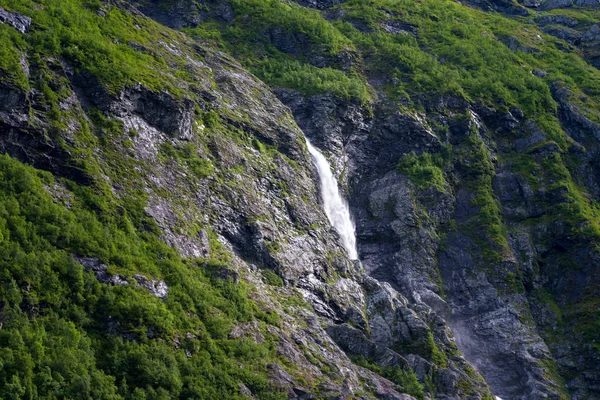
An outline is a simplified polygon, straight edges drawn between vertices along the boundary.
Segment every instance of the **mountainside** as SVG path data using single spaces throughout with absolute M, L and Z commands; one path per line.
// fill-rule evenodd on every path
M 395 399 L 600 399 L 600 116 L 600 4 L 588 1 L 513 2 L 493 0 L 463 4 L 446 0 L 221 0 L 0 0 L 0 245 L 0 399 L 12 398 Z M 307 150 L 305 135 L 328 158 L 354 219 L 359 260 L 351 260 L 340 237 L 323 211 L 318 174 Z

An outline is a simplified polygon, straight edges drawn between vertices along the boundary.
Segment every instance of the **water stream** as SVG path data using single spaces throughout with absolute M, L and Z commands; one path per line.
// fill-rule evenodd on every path
M 336 180 L 331 171 L 330 165 L 324 156 L 307 140 L 308 149 L 319 174 L 322 198 L 324 206 L 324 210 L 330 222 L 339 234 L 343 244 L 349 255 L 350 259 L 354 260 L 358 259 L 355 234 L 355 227 L 350 214 L 348 203 L 341 195 Z

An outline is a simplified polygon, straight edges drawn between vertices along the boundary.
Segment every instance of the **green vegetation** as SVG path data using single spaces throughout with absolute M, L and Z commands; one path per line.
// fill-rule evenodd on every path
M 426 152 L 417 156 L 414 152 L 404 155 L 397 167 L 400 172 L 410 177 L 411 181 L 420 189 L 425 189 L 429 187 L 433 187 L 443 192 L 447 189 L 448 185 L 444 176 L 443 168 L 447 166 L 450 160 L 451 154 L 450 150 L 446 149 L 445 151 L 432 154 Z
M 415 374 L 411 369 L 405 370 L 399 367 L 380 367 L 372 361 L 361 356 L 353 358 L 352 361 L 356 364 L 368 369 L 382 376 L 401 387 L 404 393 L 410 394 L 419 400 L 425 399 L 425 392 L 423 386 L 419 382 Z
M 272 286 L 280 287 L 284 287 L 284 282 L 282 278 L 278 276 L 275 272 L 269 269 L 263 269 L 261 271 L 266 283 Z
M 21 66 L 21 56 L 26 46 L 20 34 L 15 30 L 4 24 L 0 24 L 0 71 L 5 80 L 23 88 L 27 88 L 28 86 L 27 78 Z
M 197 147 L 192 143 L 186 143 L 178 148 L 175 147 L 169 143 L 166 142 L 161 145 L 160 154 L 164 157 L 180 162 L 186 165 L 189 170 L 198 178 L 204 178 L 210 176 L 214 173 L 214 167 L 211 161 L 207 159 L 199 157 Z
M 566 166 L 560 154 L 555 154 L 542 161 L 541 165 L 544 172 L 544 179 L 549 190 L 554 191 L 564 191 L 563 197 L 565 201 L 558 204 L 554 209 L 553 217 L 568 223 L 571 227 L 571 233 L 579 238 L 596 240 L 600 243 L 600 204 L 596 201 L 588 198 L 583 190 L 574 183 L 570 173 Z
M 98 216 L 86 206 L 88 189 L 71 183 L 68 187 L 76 194 L 69 209 L 55 202 L 44 187 L 56 185 L 52 177 L 5 156 L 0 156 L 0 246 L 3 256 L 0 262 L 0 366 L 0 398 L 90 398 L 107 399 L 130 398 L 238 398 L 238 383 L 243 383 L 261 398 L 285 398 L 267 384 L 265 361 L 275 357 L 272 337 L 263 344 L 243 339 L 229 339 L 228 335 L 234 323 L 257 319 L 274 323 L 273 318 L 248 299 L 246 286 L 217 279 L 207 271 L 221 266 L 210 260 L 210 269 L 199 262 L 182 259 L 151 232 L 137 230 L 134 226 L 151 221 L 138 221 L 135 213 L 105 212 Z M 115 286 L 99 283 L 93 274 L 75 261 L 75 255 L 96 257 L 108 265 L 110 274 L 118 274 L 131 282 L 134 272 L 165 281 L 169 288 L 164 302 L 137 285 Z
M 448 359 L 445 353 L 442 352 L 437 346 L 434 341 L 433 336 L 430 331 L 427 336 L 426 345 L 426 352 L 429 353 L 425 355 L 432 360 L 432 362 L 441 367 L 447 368 L 448 364 Z
M 157 40 L 156 36 L 160 32 L 165 42 L 181 41 L 183 37 L 146 18 L 135 16 L 117 7 L 104 4 L 98 0 L 45 0 L 36 2 L 31 0 L 0 0 L 0 6 L 31 17 L 33 22 L 32 32 L 23 36 L 5 25 L 0 25 L 0 70 L 9 74 L 15 83 L 23 87 L 27 86 L 27 81 L 18 62 L 20 58 L 19 50 L 42 57 L 53 56 L 70 64 L 79 72 L 87 72 L 105 86 L 109 92 L 116 93 L 126 86 L 141 82 L 153 90 L 168 90 L 173 94 L 180 96 L 183 92 L 176 82 L 182 75 L 176 77 L 164 72 L 171 65 L 179 65 L 183 71 L 188 62 L 183 55 L 179 56 L 167 51 Z M 137 46 L 146 50 L 138 51 Z M 136 24 L 140 29 L 133 29 Z
M 594 105 L 598 105 L 600 90 L 600 74 L 574 53 L 566 52 L 556 45 L 556 39 L 537 31 L 530 22 L 535 17 L 511 18 L 470 8 L 449 0 L 429 0 L 416 3 L 406 0 L 350 0 L 336 7 L 343 15 L 341 20 L 327 21 L 319 12 L 281 1 L 233 0 L 229 3 L 238 17 L 226 25 L 216 21 L 209 21 L 197 28 L 185 30 L 192 36 L 215 41 L 232 53 L 262 79 L 273 85 L 295 88 L 309 94 L 320 92 L 332 93 L 341 97 L 354 97 L 364 102 L 373 98 L 365 84 L 367 76 L 386 76 L 385 93 L 415 100 L 427 93 L 427 97 L 446 93 L 504 108 L 516 105 L 549 131 L 557 132 L 556 107 L 547 83 L 559 80 L 568 84 L 578 94 L 585 94 Z M 515 37 L 521 48 L 533 51 L 514 51 L 505 44 L 508 37 Z M 385 28 L 388 24 L 401 26 L 405 33 L 388 33 Z M 530 73 L 535 69 L 546 71 L 548 75 L 542 79 Z
M 368 88 L 360 77 L 356 75 L 348 75 L 339 70 L 331 68 L 318 68 L 309 64 L 303 64 L 296 60 L 289 60 L 285 58 L 281 60 L 262 60 L 256 63 L 252 69 L 260 78 L 274 86 L 293 88 L 309 95 L 323 93 L 330 93 L 338 97 L 346 99 L 356 99 L 365 105 L 372 100 L 371 94 Z
M 289 33 L 293 35 L 306 35 L 309 43 L 299 43 L 304 46 L 317 47 L 326 54 L 337 54 L 344 50 L 352 49 L 352 42 L 342 34 L 323 18 L 321 14 L 317 11 L 302 7 L 293 3 L 283 3 L 277 0 L 232 0 L 231 4 L 236 14 L 249 16 L 248 24 L 242 28 L 232 28 L 244 35 L 253 36 L 262 29 L 271 29 L 276 28 L 285 33 Z M 224 36 L 234 35 L 233 31 L 226 31 Z

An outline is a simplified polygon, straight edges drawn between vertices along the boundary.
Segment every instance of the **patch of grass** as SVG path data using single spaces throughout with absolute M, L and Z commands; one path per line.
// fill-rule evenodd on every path
M 187 62 L 183 56 L 178 56 L 167 50 L 157 39 L 159 33 L 163 36 L 162 41 L 175 43 L 180 37 L 176 38 L 173 32 L 146 18 L 133 15 L 118 7 L 91 0 L 45 0 L 42 7 L 32 0 L 17 1 L 13 0 L 1 0 L 0 6 L 33 18 L 32 31 L 26 35 L 20 36 L 5 25 L 0 25 L 0 69 L 8 73 L 21 86 L 27 85 L 23 73 L 19 71 L 19 50 L 31 56 L 37 54 L 43 57 L 55 57 L 71 65 L 79 72 L 87 71 L 103 85 L 109 93 L 117 93 L 125 87 L 141 82 L 147 87 L 156 91 L 167 90 L 178 97 L 184 94 L 175 76 L 165 73 L 171 65 L 179 65 L 183 71 Z M 105 11 L 101 14 L 97 11 L 101 8 Z
M 451 152 L 449 148 L 441 152 L 432 154 L 427 152 L 417 155 L 413 152 L 404 155 L 398 164 L 397 169 L 403 174 L 409 176 L 411 180 L 418 188 L 423 189 L 430 187 L 434 187 L 443 193 L 448 189 L 448 184 L 445 178 L 443 168 L 450 162 Z
M 283 58 L 281 59 L 263 59 L 250 66 L 251 70 L 259 77 L 270 85 L 295 89 L 307 95 L 323 93 L 329 93 L 344 99 L 355 99 L 365 105 L 369 104 L 373 99 L 370 89 L 359 75 L 350 75 L 334 68 L 319 68 L 299 61 Z
M 368 369 L 382 376 L 403 388 L 404 392 L 411 395 L 420 400 L 425 400 L 425 393 L 422 386 L 418 381 L 414 371 L 410 370 L 404 370 L 398 367 L 380 367 L 372 361 L 361 356 L 352 358 L 353 363 Z
M 264 279 L 266 283 L 272 286 L 280 287 L 284 287 L 284 282 L 282 278 L 273 271 L 269 269 L 262 269 L 261 272 Z
M 240 26 L 229 27 L 224 33 L 224 37 L 230 36 L 241 35 L 246 37 L 255 38 L 260 35 L 262 29 L 271 29 L 275 28 L 292 35 L 305 35 L 309 43 L 301 42 L 297 44 L 304 47 L 319 47 L 322 52 L 329 54 L 336 54 L 342 51 L 353 47 L 352 42 L 326 21 L 318 11 L 305 8 L 293 3 L 284 3 L 279 1 L 245 0 L 232 0 L 231 5 L 238 15 L 250 17 L 245 19 L 249 23 L 244 23 Z
M 214 175 L 214 166 L 209 159 L 199 157 L 199 154 L 196 145 L 190 142 L 184 144 L 176 147 L 169 143 L 166 142 L 161 145 L 160 154 L 164 157 L 172 159 L 185 164 L 190 171 L 198 178 L 205 178 Z

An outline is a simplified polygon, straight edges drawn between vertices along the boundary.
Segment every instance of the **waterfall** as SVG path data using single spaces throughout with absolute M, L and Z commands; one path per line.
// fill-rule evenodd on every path
M 339 234 L 341 236 L 342 242 L 349 255 L 350 259 L 354 260 L 358 259 L 358 256 L 356 247 L 355 228 L 354 224 L 351 219 L 348 203 L 341 195 L 338 188 L 336 180 L 333 175 L 329 164 L 325 157 L 315 148 L 311 144 L 307 138 L 307 144 L 309 152 L 316 167 L 320 178 L 321 192 L 324 205 L 324 210 L 330 222 Z

